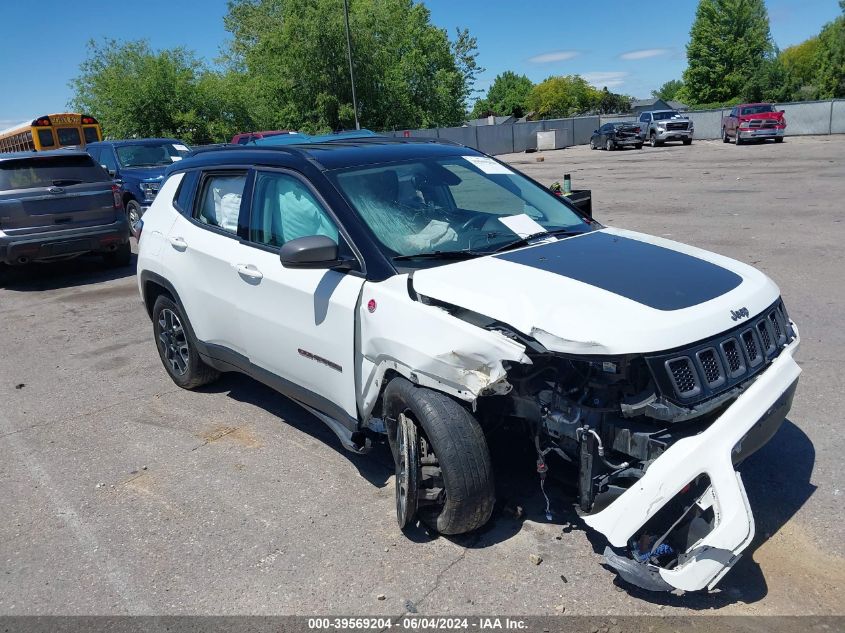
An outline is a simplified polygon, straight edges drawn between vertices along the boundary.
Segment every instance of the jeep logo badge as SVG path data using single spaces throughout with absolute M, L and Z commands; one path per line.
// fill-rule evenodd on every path
M 731 309 L 731 317 L 733 321 L 737 321 L 743 318 L 749 317 L 749 311 L 745 306 L 735 311 Z

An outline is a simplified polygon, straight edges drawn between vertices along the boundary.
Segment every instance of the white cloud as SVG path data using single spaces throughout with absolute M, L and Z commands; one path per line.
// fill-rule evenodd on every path
M 671 49 L 663 48 L 653 48 L 651 49 L 646 49 L 631 51 L 621 54 L 618 58 L 625 60 L 636 60 L 662 56 L 671 53 Z
M 611 88 L 618 87 L 625 83 L 624 79 L 631 74 L 623 71 L 609 71 L 607 72 L 594 72 L 582 73 L 581 77 L 592 85 L 599 88 L 606 87 Z
M 534 56 L 528 59 L 529 62 L 534 63 L 546 63 L 560 61 L 565 61 L 581 55 L 579 51 L 555 51 Z

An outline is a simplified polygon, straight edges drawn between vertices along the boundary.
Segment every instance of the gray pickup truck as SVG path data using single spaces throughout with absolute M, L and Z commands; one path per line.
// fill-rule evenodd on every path
M 653 147 L 662 145 L 666 142 L 680 140 L 685 145 L 691 145 L 695 127 L 689 118 L 677 111 L 671 110 L 645 112 L 641 113 L 639 117 L 641 139 L 648 142 Z

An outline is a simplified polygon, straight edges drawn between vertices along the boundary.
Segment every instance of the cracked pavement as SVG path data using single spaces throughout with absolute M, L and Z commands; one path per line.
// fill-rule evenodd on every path
M 0 497 L 0 614 L 403 614 L 619 614 L 841 614 L 843 522 L 841 456 L 845 447 L 838 420 L 843 404 L 843 373 L 831 370 L 845 355 L 845 329 L 836 326 L 845 310 L 842 205 L 845 194 L 845 137 L 788 138 L 784 144 L 736 147 L 711 143 L 607 153 L 580 147 L 545 154 L 542 164 L 531 153 L 504 157 L 545 184 L 572 172 L 575 188 L 592 188 L 596 218 L 608 224 L 664 235 L 753 263 L 780 284 L 787 306 L 801 328 L 803 374 L 790 419 L 772 442 L 744 465 L 743 474 L 758 524 L 756 542 L 715 593 L 682 596 L 625 590 L 600 563 L 604 540 L 586 531 L 573 510 L 570 489 L 549 484 L 555 521 L 547 523 L 530 451 L 514 451 L 507 441 L 493 442 L 499 501 L 493 522 L 479 533 L 458 538 L 435 538 L 418 528 L 403 536 L 394 519 L 392 463 L 385 445 L 362 457 L 344 451 L 328 429 L 296 405 L 246 377 L 231 375 L 196 393 L 175 388 L 161 366 L 131 269 L 105 272 L 95 258 L 16 271 L 0 291 L 0 315 L 4 336 L 0 380 Z M 514 517 L 517 503 L 526 510 L 523 518 Z

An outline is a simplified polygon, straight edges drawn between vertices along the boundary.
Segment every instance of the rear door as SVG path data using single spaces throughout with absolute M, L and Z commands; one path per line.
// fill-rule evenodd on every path
M 241 328 L 239 297 L 242 282 L 234 266 L 240 241 L 239 220 L 241 203 L 249 172 L 242 169 L 216 169 L 201 174 L 198 193 L 191 210 L 177 216 L 168 234 L 161 258 L 163 269 L 169 271 L 168 278 L 175 286 L 197 338 L 210 347 L 209 352 L 218 359 L 227 360 L 222 354 L 228 349 L 245 358 L 246 348 Z M 215 350 L 214 345 L 225 349 Z
M 108 224 L 116 221 L 119 210 L 115 208 L 111 179 L 88 154 L 70 154 L 64 155 L 36 156 L 0 161 L 0 229 L 9 234 L 36 233 L 65 228 L 75 228 Z

